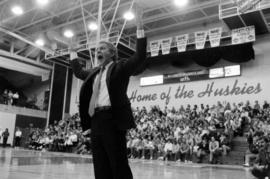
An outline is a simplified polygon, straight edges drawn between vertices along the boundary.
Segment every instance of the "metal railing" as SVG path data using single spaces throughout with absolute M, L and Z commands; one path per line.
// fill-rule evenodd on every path
M 219 9 L 219 19 L 222 19 L 238 15 L 242 14 L 241 13 L 239 7 L 237 5 L 234 0 L 220 0 Z M 256 6 L 249 10 L 243 13 L 247 13 L 259 10 L 270 8 L 270 0 L 261 0 Z
M 90 38 L 88 45 L 85 39 L 79 41 L 78 43 L 80 44 L 77 48 L 77 52 L 86 51 L 84 50 L 94 49 L 96 45 L 96 41 L 95 38 L 91 39 Z M 120 43 L 125 46 L 129 48 L 134 50 L 135 48 L 136 43 L 131 37 L 125 36 L 123 33 L 122 35 L 119 42 Z M 55 50 L 53 54 L 45 53 L 45 59 L 48 59 L 55 58 L 67 55 L 70 53 L 68 48 L 65 49 Z M 112 43 L 116 43 L 119 36 L 119 32 L 115 32 L 117 31 L 114 32 L 113 31 L 108 39 L 105 35 L 103 36 L 101 36 L 101 40 L 104 40 L 109 41 Z
M 3 112 L 15 114 L 19 114 L 22 115 L 38 117 L 42 118 L 46 118 L 47 116 L 47 111 L 33 109 L 22 107 L 14 106 L 10 105 L 0 104 L 0 111 Z

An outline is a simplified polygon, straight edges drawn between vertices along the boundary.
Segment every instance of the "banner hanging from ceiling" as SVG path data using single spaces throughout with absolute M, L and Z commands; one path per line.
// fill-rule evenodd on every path
M 220 28 L 214 28 L 209 30 L 209 38 L 211 47 L 216 47 L 220 46 L 220 42 L 222 33 L 222 27 L 218 27 Z
M 177 36 L 176 37 L 177 48 L 178 52 L 182 52 L 186 51 L 186 48 L 189 36 L 188 34 L 185 34 Z
M 256 40 L 255 29 L 255 27 L 253 26 L 247 26 L 249 27 L 245 27 L 237 29 L 232 30 L 232 44 L 240 44 L 244 43 L 253 42 Z
M 205 45 L 206 39 L 208 32 L 209 31 L 197 31 L 199 32 L 195 32 L 195 39 L 196 49 L 203 49 Z
M 163 56 L 164 55 L 171 53 L 170 52 L 172 40 L 172 37 L 168 38 L 160 40 L 161 48 Z
M 155 40 L 157 41 L 151 41 L 150 44 L 150 49 L 151 55 L 152 57 L 157 56 L 158 56 L 160 47 L 160 40 Z

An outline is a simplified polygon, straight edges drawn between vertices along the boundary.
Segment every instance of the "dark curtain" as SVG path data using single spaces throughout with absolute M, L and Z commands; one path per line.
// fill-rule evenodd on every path
M 249 44 L 245 44 L 232 46 L 223 47 L 221 48 L 222 58 L 225 60 L 236 63 L 246 62 L 252 59 L 255 59 L 255 54 L 254 50 L 252 46 L 252 43 L 247 43 Z
M 207 48 L 209 49 L 200 50 L 191 52 L 193 57 L 194 58 L 192 58 L 194 62 L 201 66 L 208 67 L 210 67 L 217 63 L 221 58 L 221 53 L 219 48 Z
M 252 59 L 255 59 L 254 51 L 252 43 L 245 43 L 247 44 L 232 45 L 213 48 L 208 48 L 200 50 L 192 50 L 180 53 L 176 52 L 175 53 L 175 49 L 172 49 L 171 54 L 165 55 L 160 55 L 156 57 L 149 57 L 147 60 L 147 65 L 156 65 L 162 63 L 169 63 L 174 66 L 179 67 L 183 67 L 187 64 L 191 63 L 195 63 L 201 66 L 208 67 L 210 67 L 217 63 L 221 58 L 230 62 L 239 63 L 246 62 Z

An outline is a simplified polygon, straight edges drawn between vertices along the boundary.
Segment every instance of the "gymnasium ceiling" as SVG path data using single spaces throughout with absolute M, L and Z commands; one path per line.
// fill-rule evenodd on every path
M 99 0 L 50 0 L 50 3 L 45 7 L 39 8 L 34 0 L 0 0 L 0 50 L 0 54 L 8 52 L 14 56 L 19 57 L 26 58 L 38 63 L 46 63 L 50 65 L 44 58 L 44 49 L 40 50 L 34 43 L 37 38 L 41 37 L 46 40 L 45 50 L 60 49 L 67 49 L 68 40 L 62 35 L 64 30 L 68 28 L 73 29 L 76 34 L 77 44 L 82 44 L 86 43 L 86 35 L 84 26 L 84 22 L 96 21 L 98 12 Z M 212 24 L 217 24 L 228 30 L 228 28 L 224 22 L 219 19 L 219 6 L 220 0 L 190 0 L 187 6 L 183 8 L 176 7 L 173 3 L 173 0 L 136 0 L 144 13 L 143 18 L 145 31 L 148 37 L 152 38 L 166 34 L 167 36 L 171 33 L 177 31 L 179 35 L 183 32 L 191 32 L 190 30 L 197 26 L 206 27 Z M 103 11 L 102 15 L 103 19 L 102 34 L 106 34 L 111 24 L 115 10 L 117 6 L 118 0 L 103 0 Z M 120 34 L 124 23 L 122 16 L 123 12 L 130 8 L 133 0 L 120 0 L 119 8 L 117 10 L 115 19 L 112 24 L 112 32 L 116 34 Z M 135 22 L 131 21 L 126 24 L 123 31 L 122 38 L 129 42 L 135 41 Z M 11 11 L 11 6 L 20 3 L 24 10 L 24 14 L 20 16 L 15 16 Z M 268 26 L 270 21 L 269 15 L 269 11 L 263 11 Z M 91 39 L 95 38 L 96 34 L 88 32 Z

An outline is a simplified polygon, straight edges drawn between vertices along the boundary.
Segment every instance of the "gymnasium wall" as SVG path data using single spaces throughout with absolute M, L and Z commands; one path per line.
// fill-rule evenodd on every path
M 140 77 L 151 76 L 163 74 L 184 72 L 188 71 L 206 69 L 194 63 L 184 68 L 177 68 L 170 65 L 165 65 L 149 69 L 139 76 L 131 78 L 128 91 L 128 95 L 131 99 L 132 107 L 140 107 L 144 106 L 149 107 L 157 104 L 162 107 L 166 106 L 179 108 L 181 105 L 194 104 L 216 104 L 218 100 L 224 103 L 229 102 L 245 102 L 249 99 L 252 104 L 255 100 L 259 100 L 261 103 L 265 100 L 270 101 L 269 90 L 270 92 L 270 81 L 269 77 L 270 71 L 270 60 L 269 62 L 270 54 L 270 35 L 259 38 L 254 45 L 255 55 L 255 59 L 241 64 L 241 76 L 235 77 L 189 82 L 160 85 L 145 87 L 139 87 L 139 81 Z M 221 59 L 218 63 L 210 68 L 221 67 L 235 64 Z
M 8 112 L 0 112 L 0 134 L 7 128 L 8 128 L 10 135 L 7 142 L 8 144 L 13 145 L 14 142 L 14 138 L 16 127 L 19 127 L 22 131 L 22 139 L 21 143 L 23 147 L 28 140 L 29 131 L 28 133 L 27 131 L 29 128 L 30 123 L 34 125 L 32 126 L 35 128 L 45 129 L 47 119 L 44 117 L 38 117 L 27 115 L 17 114 L 13 113 L 6 111 Z M 2 136 L 1 139 L 0 144 L 2 144 Z
M 149 107 L 157 104 L 162 107 L 166 106 L 170 107 L 174 106 L 179 109 L 180 105 L 195 104 L 215 104 L 219 101 L 224 102 L 245 102 L 249 99 L 252 104 L 254 100 L 258 100 L 262 103 L 265 99 L 270 102 L 270 95 L 267 94 L 270 90 L 270 35 L 267 35 L 258 37 L 258 38 L 253 47 L 255 51 L 255 59 L 241 64 L 241 76 L 235 77 L 190 82 L 160 85 L 145 87 L 139 87 L 139 81 L 140 77 L 153 76 L 163 74 L 184 72 L 188 71 L 204 69 L 205 68 L 194 63 L 183 68 L 179 68 L 168 65 L 163 65 L 153 68 L 146 69 L 143 73 L 138 76 L 130 78 L 130 82 L 128 90 L 128 95 L 131 99 L 132 107 L 140 107 L 144 106 Z M 81 84 L 81 81 L 78 81 L 73 75 L 73 82 L 71 98 L 71 114 L 72 114 L 78 111 L 78 97 Z M 233 65 L 235 64 L 224 60 L 220 60 L 217 64 L 210 68 L 221 67 L 229 65 Z M 227 96 L 224 91 L 228 89 L 231 93 L 233 89 L 240 89 L 240 94 L 233 93 Z M 150 100 L 141 100 L 145 95 L 150 96 Z M 212 89 L 212 93 L 206 93 L 208 87 L 208 91 Z M 219 94 L 219 93 L 223 90 L 223 94 Z
M 0 129 L 1 139 L 0 143 L 2 144 L 3 140 L 2 135 L 2 131 L 3 133 L 5 129 L 8 128 L 10 135 L 8 139 L 7 144 L 12 144 L 14 137 L 15 124 L 16 118 L 16 114 L 1 112 L 0 113 Z
M 31 87 L 24 90 L 24 94 L 29 98 L 30 98 L 34 95 L 38 96 L 37 97 L 37 101 L 36 105 L 41 109 L 43 109 L 44 100 L 45 92 L 45 91 L 50 90 L 50 82 L 51 84 L 50 80 L 49 80 L 42 82 L 38 83 L 33 86 L 31 86 Z

